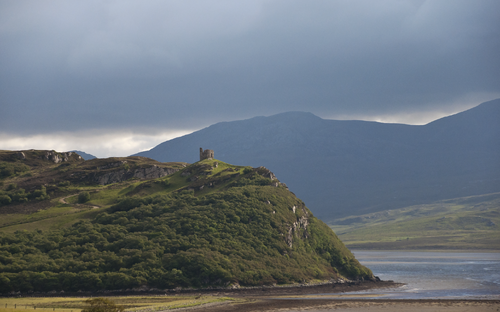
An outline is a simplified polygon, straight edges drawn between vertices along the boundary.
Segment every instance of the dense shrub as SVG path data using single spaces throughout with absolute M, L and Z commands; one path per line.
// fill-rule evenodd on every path
M 10 196 L 3 194 L 1 195 L 0 196 L 0 206 L 2 205 L 6 205 L 11 203 L 12 200 Z
M 0 178 L 7 178 L 12 176 L 29 171 L 30 169 L 29 167 L 21 163 L 11 162 L 1 162 L 0 165 Z
M 90 193 L 86 191 L 82 192 L 78 195 L 78 202 L 80 203 L 84 203 L 89 201 L 90 199 Z
M 95 298 L 93 299 L 89 299 L 84 302 L 86 302 L 88 306 L 81 310 L 81 312 L 123 312 L 125 307 L 117 305 L 111 300 L 106 298 Z

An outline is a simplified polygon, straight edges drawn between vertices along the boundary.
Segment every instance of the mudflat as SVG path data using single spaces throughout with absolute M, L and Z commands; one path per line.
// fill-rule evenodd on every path
M 172 292 L 179 294 L 191 294 L 223 296 L 234 297 L 265 297 L 288 296 L 298 296 L 314 294 L 331 293 L 343 293 L 376 289 L 393 288 L 405 285 L 400 283 L 396 283 L 392 281 L 356 281 L 341 283 L 331 283 L 311 285 L 289 286 L 274 286 L 252 287 L 246 287 L 231 289 L 221 289 L 217 290 L 213 289 L 196 290 L 192 289 L 186 289 Z
M 372 281 L 296 287 L 267 287 L 252 289 L 239 289 L 225 290 L 211 294 L 217 296 L 227 296 L 238 299 L 233 302 L 223 302 L 183 309 L 187 311 L 199 311 L 216 312 L 234 311 L 241 312 L 268 311 L 297 312 L 301 311 L 316 312 L 338 311 L 361 312 L 394 312 L 398 311 L 413 312 L 485 312 L 500 311 L 500 300 L 475 300 L 403 299 L 373 299 L 378 295 L 356 295 L 356 299 L 346 299 L 350 292 L 372 289 L 380 289 L 398 287 L 403 284 L 386 281 L 373 282 Z M 336 294 L 343 297 L 338 299 L 321 299 L 318 294 L 327 294 Z
M 249 298 L 241 303 L 226 303 L 209 306 L 203 306 L 191 308 L 185 310 L 214 312 L 218 311 L 222 312 L 227 311 L 249 312 L 258 311 L 270 311 L 297 312 L 302 311 L 315 312 L 338 311 L 361 312 L 397 312 L 395 311 L 415 312 L 491 312 L 500 310 L 500 300 L 403 300 L 370 299 L 342 300 L 320 299 L 287 299 Z

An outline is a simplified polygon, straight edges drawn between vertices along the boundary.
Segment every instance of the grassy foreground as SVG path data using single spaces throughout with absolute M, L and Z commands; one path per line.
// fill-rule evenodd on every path
M 467 250 L 500 250 L 500 193 L 458 198 L 436 202 L 431 204 L 414 206 L 358 216 L 353 216 L 331 221 L 329 225 L 349 249 L 372 249 L 385 250 L 408 249 L 444 249 Z
M 118 305 L 125 306 L 125 311 L 133 312 L 166 310 L 189 307 L 197 306 L 210 303 L 229 301 L 235 300 L 228 297 L 202 296 L 124 296 L 122 297 L 106 297 Z M 63 312 L 79 312 L 88 305 L 84 302 L 90 298 L 80 297 L 25 297 L 23 298 L 0 298 L 0 311 L 12 312 L 27 311 L 31 311 L 46 312 L 50 311 Z

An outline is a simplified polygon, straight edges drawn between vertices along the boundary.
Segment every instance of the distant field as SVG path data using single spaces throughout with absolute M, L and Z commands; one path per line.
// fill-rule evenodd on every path
M 167 310 L 200 305 L 210 303 L 228 301 L 233 299 L 225 297 L 201 296 L 123 296 L 121 297 L 105 297 L 112 300 L 115 304 L 125 306 L 125 310 L 131 312 L 152 311 Z M 22 298 L 0 298 L 0 311 L 16 312 L 25 311 L 30 311 L 47 312 L 51 311 L 62 312 L 80 312 L 86 305 L 85 300 L 90 299 L 83 297 L 26 297 Z
M 453 249 L 476 250 L 500 250 L 500 193 L 493 194 L 465 197 L 441 201 L 426 205 L 412 206 L 400 209 L 392 210 L 358 216 L 352 216 L 331 221 L 329 225 L 349 249 Z

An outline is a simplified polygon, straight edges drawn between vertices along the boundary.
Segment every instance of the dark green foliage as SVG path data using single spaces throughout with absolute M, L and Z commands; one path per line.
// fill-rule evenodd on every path
M 145 285 L 159 288 L 225 286 L 235 282 L 244 285 L 262 285 L 294 283 L 316 279 L 325 280 L 341 275 L 352 278 L 371 276 L 371 271 L 360 265 L 327 225 L 315 218 L 302 202 L 284 187 L 271 185 L 271 179 L 262 176 L 265 170 L 248 170 L 242 176 L 233 169 L 230 174 L 219 178 L 227 184 L 215 180 L 213 176 L 205 178 L 225 187 L 200 195 L 192 189 L 141 197 L 127 197 L 89 221 L 81 221 L 70 227 L 49 232 L 36 231 L 32 232 L 20 231 L 10 234 L 0 234 L 0 292 L 104 290 L 128 289 Z M 45 187 L 26 197 L 33 198 L 46 194 Z M 12 191 L 21 196 L 21 188 Z M 195 183 L 208 183 L 199 178 Z
M 80 203 L 84 203 L 89 201 L 90 199 L 90 193 L 86 191 L 82 192 L 78 195 L 78 202 Z
M 0 197 L 0 206 L 2 205 L 6 205 L 11 203 L 12 200 L 10 196 L 3 194 L 1 194 Z
M 5 192 L 0 190 L 0 206 L 5 205 L 12 203 L 18 203 L 27 202 L 31 200 L 41 201 L 42 200 L 49 200 L 51 195 L 47 194 L 47 190 L 45 186 L 41 185 L 40 188 L 35 190 L 31 193 L 27 192 L 22 188 L 17 188 L 17 184 L 10 184 Z
M 59 186 L 63 187 L 71 185 L 71 182 L 69 181 L 62 181 L 58 183 L 58 187 Z
M 30 169 L 29 167 L 24 164 L 15 162 L 0 162 L 0 179 L 6 178 L 29 171 Z
M 9 186 L 8 191 L 0 191 L 0 206 L 18 202 L 27 202 L 30 198 L 35 199 L 34 194 L 26 193 L 24 189 L 21 188 L 17 189 Z M 43 188 L 43 193 L 40 189 L 36 194 L 40 197 L 39 199 L 45 198 L 49 200 L 50 196 L 46 194 L 45 188 Z
M 2 291 L 26 291 L 124 289 L 136 287 L 144 284 L 160 288 L 172 288 L 180 286 L 202 287 L 212 285 L 224 286 L 235 281 L 243 285 L 259 285 L 279 283 L 290 283 L 313 279 L 327 279 L 337 276 L 337 271 L 348 277 L 370 276 L 372 272 L 360 265 L 326 225 L 313 217 L 305 208 L 292 213 L 291 206 L 301 207 L 302 203 L 284 188 L 247 186 L 196 198 L 191 191 L 150 198 L 128 198 L 119 203 L 108 213 L 100 213 L 93 222 L 81 222 L 68 229 L 47 233 L 17 232 L 13 234 L 0 236 L 0 278 L 4 281 Z M 305 215 L 304 211 L 308 214 L 310 222 L 306 230 L 302 229 L 294 235 L 292 249 L 287 244 L 284 237 L 292 224 Z
M 35 190 L 31 195 L 31 197 L 37 200 L 41 200 L 50 199 L 50 197 L 46 192 L 46 187 L 42 185 L 40 188 L 40 190 Z
M 272 180 L 264 177 L 255 172 L 253 172 L 250 168 L 250 172 L 246 169 L 243 171 L 248 173 L 233 183 L 234 186 L 236 186 L 257 185 L 262 186 L 270 185 L 272 182 Z
M 253 172 L 252 168 L 246 168 L 243 170 L 243 174 L 248 174 L 252 172 Z
M 125 307 L 117 305 L 111 300 L 106 298 L 95 298 L 93 299 L 89 299 L 85 301 L 89 306 L 81 310 L 81 312 L 123 312 Z

